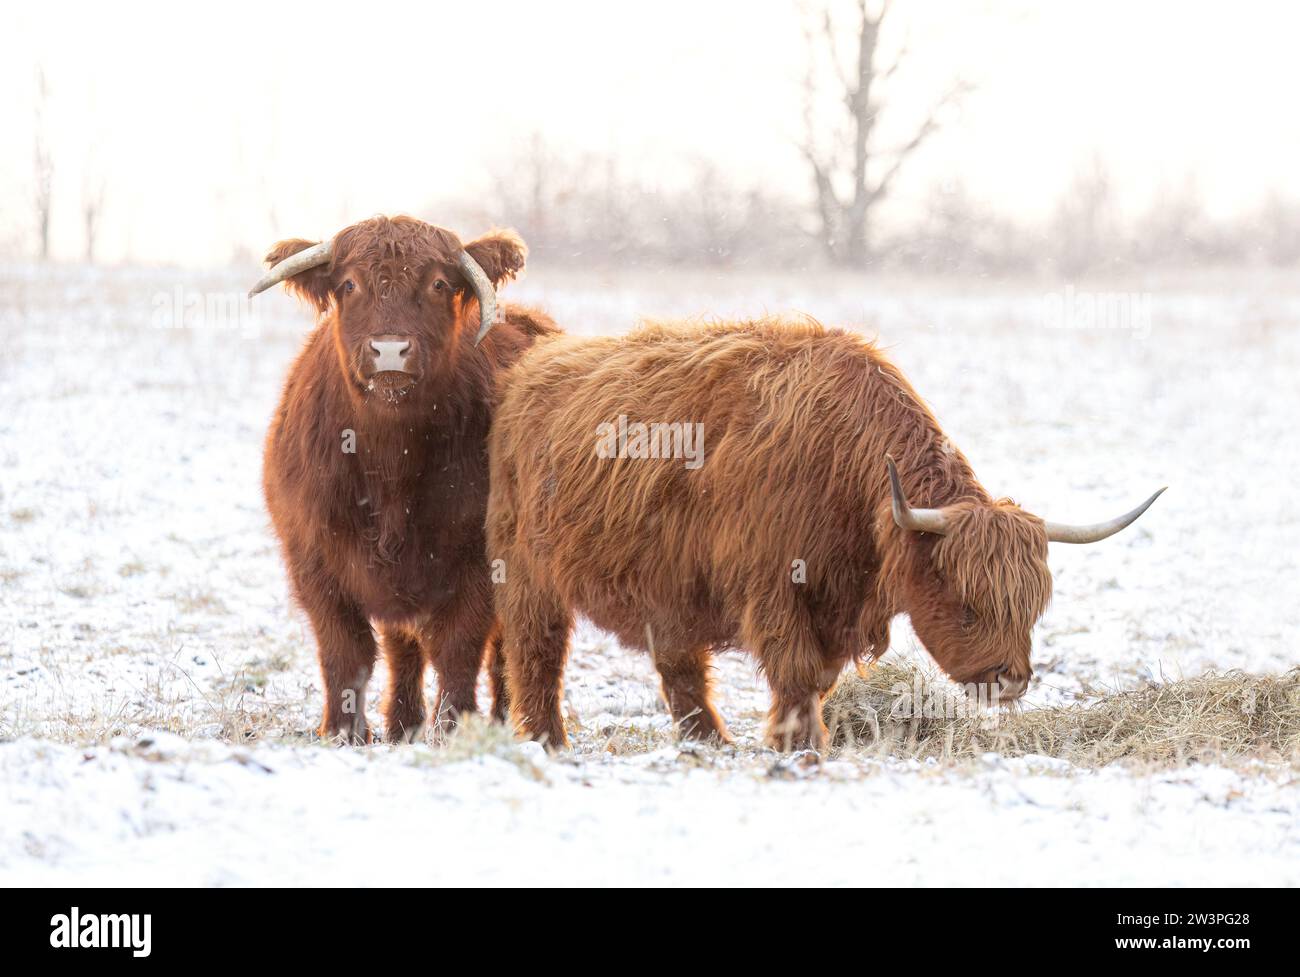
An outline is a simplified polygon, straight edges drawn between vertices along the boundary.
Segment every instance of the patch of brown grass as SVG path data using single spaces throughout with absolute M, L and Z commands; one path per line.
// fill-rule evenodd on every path
M 972 708 L 958 688 L 936 683 L 912 667 L 880 663 L 841 683 L 825 704 L 825 717 L 836 745 L 866 747 L 897 756 L 947 758 L 976 756 L 990 751 L 1007 756 L 1045 755 L 1088 766 L 1101 766 L 1118 761 L 1165 765 L 1257 758 L 1300 762 L 1300 667 L 1281 675 L 1253 675 L 1237 671 L 1207 674 L 1098 697 L 1093 701 L 1061 707 L 993 710 Z

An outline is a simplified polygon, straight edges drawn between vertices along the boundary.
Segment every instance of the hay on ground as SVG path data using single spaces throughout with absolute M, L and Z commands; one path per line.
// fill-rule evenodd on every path
M 1251 675 L 1237 671 L 1212 673 L 1099 697 L 1095 701 L 1053 708 L 980 709 L 972 707 L 960 689 L 933 679 L 913 667 L 877 663 L 858 676 L 844 679 L 825 704 L 825 718 L 836 745 L 873 748 L 894 756 L 954 758 L 993 752 L 1008 756 L 1040 754 L 1094 767 L 1124 760 L 1142 763 L 1179 764 L 1196 761 L 1253 758 L 1300 760 L 1300 667 L 1281 675 Z

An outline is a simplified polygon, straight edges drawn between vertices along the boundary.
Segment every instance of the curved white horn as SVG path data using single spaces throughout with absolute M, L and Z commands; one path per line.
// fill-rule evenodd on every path
M 1119 532 L 1140 517 L 1168 487 L 1162 487 L 1136 508 L 1125 514 L 1110 520 L 1089 525 L 1074 525 L 1043 521 L 1049 541 L 1082 544 L 1097 542 Z
M 480 309 L 480 323 L 474 342 L 477 347 L 495 323 L 496 313 L 496 296 L 493 284 L 477 261 L 467 251 L 462 251 L 459 261 L 460 268 L 469 280 L 477 296 Z
M 316 266 L 327 263 L 331 260 L 333 251 L 333 241 L 329 240 L 307 248 L 288 257 L 273 266 L 250 290 L 248 294 L 250 298 L 278 283 L 303 271 Z
M 942 509 L 912 508 L 907 503 L 892 456 L 887 454 L 886 459 L 891 488 L 893 517 L 897 525 L 902 529 L 944 535 L 947 529 L 947 521 Z

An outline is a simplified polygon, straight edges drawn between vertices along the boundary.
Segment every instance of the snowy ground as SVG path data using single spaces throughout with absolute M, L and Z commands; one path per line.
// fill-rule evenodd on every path
M 257 300 L 259 319 L 166 329 L 172 304 L 241 293 L 250 275 L 0 268 L 0 848 L 0 883 L 610 883 L 1159 884 L 1300 882 L 1300 786 L 1290 765 L 1091 771 L 1037 758 L 937 764 L 851 754 L 814 768 L 785 762 L 757 746 L 767 690 L 743 655 L 719 658 L 720 706 L 740 741 L 734 751 L 678 750 L 671 738 L 649 664 L 588 627 L 579 632 L 568 677 L 570 717 L 581 726 L 572 755 L 548 759 L 487 729 L 453 746 L 334 750 L 309 741 L 321 704 L 313 647 L 302 618 L 290 605 L 258 489 L 261 438 L 287 365 L 308 325 L 307 314 L 279 295 Z M 1219 667 L 1276 673 L 1300 662 L 1300 528 L 1293 499 L 1300 454 L 1292 420 L 1300 411 L 1300 288 L 1265 275 L 1019 286 L 722 273 L 584 274 L 536 270 L 506 296 L 544 304 L 572 332 L 625 331 L 638 315 L 753 314 L 798 309 L 881 336 L 990 488 L 1054 519 L 1085 521 L 1127 508 L 1164 483 L 1172 488 L 1134 529 L 1097 546 L 1054 548 L 1055 601 L 1037 631 L 1032 705 L 1056 704 L 1086 693 Z M 1127 329 L 1057 328 L 1052 294 L 1074 301 L 1087 287 L 1150 294 L 1149 316 Z M 924 655 L 900 625 L 896 653 Z

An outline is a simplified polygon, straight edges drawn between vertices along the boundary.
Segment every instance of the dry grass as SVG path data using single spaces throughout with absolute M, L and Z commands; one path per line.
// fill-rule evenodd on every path
M 1008 756 L 1045 755 L 1088 766 L 1101 766 L 1118 761 L 1164 765 L 1257 758 L 1300 762 L 1300 667 L 1281 675 L 1252 675 L 1240 672 L 1213 673 L 1100 697 L 1093 701 L 1056 708 L 973 710 L 959 689 L 937 683 L 912 668 L 879 663 L 857 677 L 843 681 L 826 703 L 825 714 L 834 742 L 842 746 L 864 746 L 897 755 L 921 758 L 963 758 L 993 752 Z
M 477 760 L 486 757 L 492 757 L 512 764 L 530 776 L 540 779 L 541 771 L 538 758 L 521 750 L 514 734 L 507 726 L 480 715 L 465 716 L 451 731 L 441 732 L 436 730 L 426 731 L 424 742 L 434 747 L 428 752 L 416 751 L 416 762 L 438 765 Z

